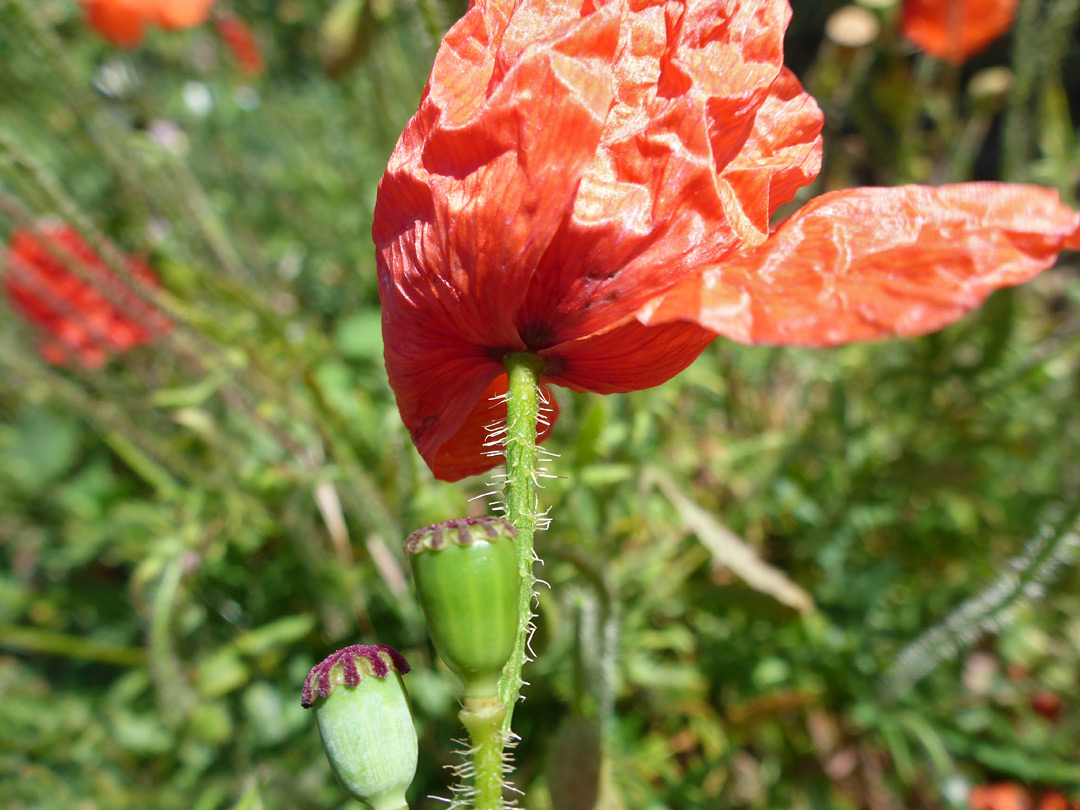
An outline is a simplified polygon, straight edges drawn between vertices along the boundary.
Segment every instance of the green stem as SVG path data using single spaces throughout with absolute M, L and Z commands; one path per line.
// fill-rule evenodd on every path
M 0 648 L 13 649 L 38 654 L 58 655 L 86 661 L 95 661 L 123 667 L 135 667 L 145 664 L 147 657 L 144 649 L 103 642 L 72 635 L 0 623 Z
M 469 733 L 472 748 L 473 784 L 474 793 L 472 803 L 473 810 L 503 810 L 503 750 L 506 737 L 503 726 L 507 713 L 506 705 L 495 695 L 486 697 L 466 697 L 459 717 Z
M 927 178 L 920 177 L 914 165 L 921 143 L 919 126 L 922 112 L 931 93 L 934 81 L 939 71 L 940 66 L 937 60 L 921 53 L 916 60 L 908 99 L 902 114 L 899 142 L 896 148 L 897 159 L 893 168 L 901 182 L 906 183 L 922 181 Z
M 506 709 L 503 731 L 509 732 L 513 712 L 522 684 L 521 671 L 525 661 L 528 635 L 532 620 L 532 601 L 534 581 L 533 564 L 534 559 L 533 542 L 537 511 L 536 454 L 537 421 L 539 405 L 538 382 L 545 363 L 539 356 L 529 353 L 513 353 L 503 358 L 508 376 L 507 426 L 505 453 L 506 473 L 505 498 L 508 518 L 518 531 L 516 548 L 520 580 L 518 599 L 519 609 L 519 625 L 513 653 L 505 667 L 499 685 L 499 695 Z
M 516 353 L 505 356 L 504 361 L 508 376 L 507 427 L 505 442 L 506 472 L 505 498 L 507 519 L 518 529 L 515 548 L 519 577 L 518 596 L 518 624 L 514 648 L 499 681 L 496 694 L 466 696 L 459 716 L 470 735 L 473 798 L 472 807 L 476 810 L 503 810 L 503 788 L 504 748 L 510 733 L 511 716 L 522 685 L 521 671 L 526 659 L 527 639 L 532 620 L 533 568 L 533 538 L 536 522 L 536 443 L 539 403 L 538 382 L 545 362 L 535 354 Z
M 194 707 L 195 698 L 184 678 L 179 660 L 172 643 L 171 625 L 184 570 L 184 553 L 182 552 L 166 563 L 154 599 L 148 636 L 149 646 L 149 666 L 163 713 L 171 722 L 181 722 Z
M 1014 26 L 1013 67 L 1013 76 L 1008 98 L 1003 133 L 1002 179 L 1015 182 L 1026 179 L 1032 144 L 1031 101 L 1037 81 L 1041 61 L 1039 57 L 1039 23 L 1042 4 L 1039 0 L 1023 0 L 1018 9 Z

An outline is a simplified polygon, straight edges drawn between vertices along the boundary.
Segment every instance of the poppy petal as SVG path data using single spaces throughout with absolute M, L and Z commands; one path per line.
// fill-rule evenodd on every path
M 900 31 L 921 50 L 939 59 L 959 64 L 986 47 L 1011 27 L 1020 0 L 904 0 Z
M 504 398 L 508 387 L 506 374 L 502 374 L 493 381 L 476 401 L 474 406 L 457 432 L 439 448 L 428 462 L 436 478 L 445 481 L 454 481 L 485 472 L 503 461 L 500 445 L 488 443 L 492 427 L 505 423 L 507 409 Z M 540 390 L 543 418 L 538 424 L 537 444 L 547 439 L 559 414 L 558 405 L 549 388 L 542 384 Z
M 743 149 L 726 168 L 723 175 L 733 187 L 739 189 L 740 202 L 748 218 L 761 233 L 767 233 L 769 220 L 780 206 L 792 200 L 799 189 L 814 181 L 821 169 L 823 115 L 815 100 L 805 90 L 792 72 L 784 67 L 770 89 L 770 93 L 755 116 L 754 128 Z
M 167 29 L 180 29 L 198 26 L 206 20 L 216 0 L 157 0 L 153 13 L 154 22 L 161 27 Z
M 973 183 L 940 187 L 861 188 L 830 193 L 815 199 L 785 222 L 766 243 L 724 263 L 709 268 L 644 309 L 639 316 L 645 324 L 687 319 L 740 342 L 823 346 L 895 336 L 916 336 L 943 328 L 976 307 L 995 289 L 1024 282 L 1053 264 L 1059 252 L 1080 226 L 1080 216 L 1061 204 L 1055 191 L 1038 187 L 991 183 Z
M 707 261 L 716 261 L 746 242 L 754 244 L 766 238 L 768 182 L 754 182 L 769 172 L 765 166 L 756 174 L 747 170 L 759 159 L 772 157 L 794 138 L 802 149 L 819 150 L 816 131 L 808 137 L 818 116 L 814 102 L 799 89 L 799 104 L 783 96 L 799 86 L 782 69 L 782 39 L 791 12 L 786 2 L 727 3 L 716 0 L 688 0 L 680 2 L 633 4 L 624 21 L 619 54 L 614 66 L 615 97 L 596 155 L 582 179 L 573 205 L 535 273 L 518 321 L 523 336 L 533 349 L 602 332 L 630 318 L 646 301 Z M 749 143 L 763 134 L 756 123 L 776 125 L 780 115 L 799 115 L 800 121 L 776 127 L 772 140 Z
M 1080 251 L 1080 226 L 1072 235 L 1066 237 L 1064 246 L 1073 250 Z
M 635 320 L 602 334 L 563 344 L 543 354 L 549 365 L 543 379 L 575 390 L 609 394 L 641 390 L 662 384 L 688 367 L 715 337 L 715 333 L 694 323 L 677 322 L 655 326 L 646 326 Z
M 237 66 L 243 73 L 254 76 L 262 73 L 265 68 L 265 63 L 259 43 L 251 29 L 243 20 L 231 14 L 226 13 L 217 15 L 215 19 L 215 25 L 222 40 L 230 52 Z
M 393 342 L 387 341 L 383 352 L 401 416 L 417 449 L 439 480 L 452 481 L 483 472 L 500 463 L 501 459 L 487 454 L 485 426 L 505 417 L 505 404 L 494 400 L 507 392 L 506 376 L 501 362 L 452 336 L 427 329 L 406 330 L 403 325 Z M 540 430 L 541 440 L 548 436 L 559 411 L 546 387 L 545 395 L 554 410 Z
M 968 803 L 973 810 L 1031 810 L 1034 805 L 1034 798 L 1028 788 L 1015 782 L 1001 782 L 992 784 L 973 786 L 969 792 Z
M 380 278 L 384 304 L 409 306 L 418 318 L 435 321 L 473 343 L 510 350 L 523 348 L 513 319 L 540 257 L 573 198 L 581 174 L 594 154 L 611 100 L 610 66 L 619 38 L 619 7 L 615 4 L 566 24 L 514 53 L 497 39 L 517 17 L 506 18 L 498 4 L 477 2 L 443 42 L 425 99 L 399 141 L 379 188 L 373 233 L 380 260 Z
M 1038 810 L 1070 810 L 1070 803 L 1064 793 L 1056 790 L 1051 790 L 1044 794 L 1041 798 L 1038 805 Z
M 88 24 L 109 41 L 122 47 L 136 47 L 141 41 L 144 34 L 144 27 L 147 21 L 147 15 L 140 0 L 82 0 Z
M 383 322 L 385 365 L 402 419 L 422 457 L 432 466 L 438 450 L 462 428 L 490 385 L 503 371 L 501 363 L 475 346 L 436 328 L 425 329 L 422 324 L 407 317 L 396 324 L 390 311 L 384 307 Z

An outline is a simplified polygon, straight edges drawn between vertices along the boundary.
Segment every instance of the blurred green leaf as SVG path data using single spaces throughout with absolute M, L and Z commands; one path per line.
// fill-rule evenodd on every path
M 350 359 L 381 362 L 383 350 L 381 316 L 378 312 L 362 312 L 343 319 L 337 325 L 334 336 L 335 345 L 342 355 Z
M 34 408 L 23 413 L 19 419 L 6 427 L 10 437 L 4 442 L 3 459 L 4 476 L 24 494 L 34 494 L 55 481 L 72 467 L 79 453 L 80 431 L 76 422 L 69 416 L 63 416 L 44 408 Z

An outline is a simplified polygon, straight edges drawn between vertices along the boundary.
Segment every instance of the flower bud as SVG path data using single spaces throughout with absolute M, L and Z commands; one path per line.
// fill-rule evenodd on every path
M 407 810 L 406 791 L 415 774 L 418 752 L 417 739 L 411 712 L 400 676 L 409 671 L 409 665 L 398 652 L 384 645 L 353 645 L 332 654 L 311 670 L 304 682 L 301 704 L 306 708 L 314 707 L 325 752 L 337 779 L 350 794 L 376 810 Z
M 432 640 L 440 657 L 463 680 L 466 696 L 481 697 L 495 694 L 501 672 L 513 650 L 518 624 L 517 598 L 520 579 L 513 540 L 517 535 L 516 529 L 506 519 L 481 517 L 451 520 L 418 530 L 405 541 L 404 550 L 410 557 L 417 589 Z

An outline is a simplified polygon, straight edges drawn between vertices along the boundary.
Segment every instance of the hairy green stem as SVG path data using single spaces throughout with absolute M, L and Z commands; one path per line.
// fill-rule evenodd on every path
M 503 358 L 508 376 L 507 425 L 505 450 L 506 470 L 505 500 L 507 517 L 517 530 L 516 548 L 520 580 L 518 599 L 519 609 L 519 624 L 514 650 L 504 670 L 499 685 L 499 696 L 506 708 L 504 731 L 509 732 L 513 712 L 522 684 L 521 671 L 525 661 L 528 635 L 532 620 L 532 601 L 534 581 L 533 564 L 534 560 L 533 541 L 537 510 L 536 451 L 537 421 L 539 405 L 539 378 L 545 364 L 541 357 L 530 353 L 513 353 Z
M 539 376 L 544 366 L 543 360 L 535 354 L 516 353 L 505 356 L 504 361 L 508 377 L 507 418 L 505 442 L 506 477 L 505 494 L 506 516 L 517 530 L 515 553 L 519 576 L 517 599 L 518 623 L 513 650 L 504 668 L 495 695 L 466 695 L 459 717 L 469 733 L 472 799 L 470 806 L 475 810 L 503 810 L 504 766 L 504 750 L 510 735 L 511 718 L 522 684 L 521 672 L 526 659 L 528 635 L 532 620 L 533 568 L 533 538 L 536 522 L 536 442 L 539 407 Z
M 492 695 L 487 697 L 466 697 L 459 717 L 469 733 L 471 744 L 471 758 L 473 769 L 473 785 L 472 807 L 476 810 L 503 810 L 503 753 L 506 737 L 503 726 L 507 713 L 507 708 L 498 696 Z

